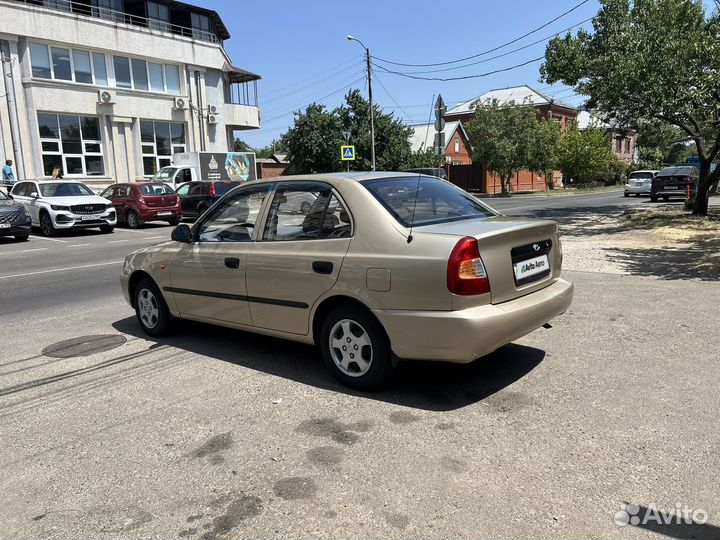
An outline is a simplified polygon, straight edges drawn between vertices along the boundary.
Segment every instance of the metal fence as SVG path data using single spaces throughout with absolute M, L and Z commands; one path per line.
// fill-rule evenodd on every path
M 114 22 L 138 26 L 207 42 L 220 43 L 221 41 L 214 33 L 199 29 L 177 25 L 164 20 L 132 14 L 103 7 L 94 6 L 87 3 L 69 0 L 14 0 L 28 5 L 47 8 L 70 13 L 97 18 Z

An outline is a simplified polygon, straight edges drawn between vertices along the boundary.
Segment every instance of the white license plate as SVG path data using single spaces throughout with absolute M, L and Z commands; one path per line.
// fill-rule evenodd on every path
M 678 186 L 670 185 L 666 185 L 664 189 L 667 190 L 677 190 L 678 188 Z
M 84 215 L 82 216 L 81 217 L 81 221 L 89 221 L 100 220 L 102 216 L 98 215 Z
M 169 216 L 173 214 L 171 211 L 159 211 L 161 212 L 157 212 L 157 216 Z
M 549 270 L 550 268 L 547 254 L 520 262 L 514 264 L 514 269 L 516 281 L 520 281 Z
M 7 229 L 11 228 L 11 225 L 7 223 L 0 223 L 0 229 Z

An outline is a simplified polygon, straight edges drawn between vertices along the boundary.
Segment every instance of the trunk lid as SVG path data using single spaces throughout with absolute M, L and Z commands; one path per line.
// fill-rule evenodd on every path
M 149 196 L 143 195 L 147 207 L 154 208 L 174 207 L 177 205 L 178 195 Z
M 470 236 L 477 239 L 479 251 L 490 282 L 492 304 L 505 302 L 525 295 L 550 285 L 559 277 L 561 268 L 561 252 L 557 231 L 557 224 L 551 221 L 506 217 L 495 217 L 491 218 L 460 221 L 422 226 L 417 229 L 424 233 L 450 235 L 460 238 Z M 453 295 L 453 308 L 463 308 L 487 303 L 487 295 L 469 296 L 461 296 Z

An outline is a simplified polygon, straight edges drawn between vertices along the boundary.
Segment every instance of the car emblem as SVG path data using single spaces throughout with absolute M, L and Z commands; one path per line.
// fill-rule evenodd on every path
M 94 208 L 90 205 L 88 205 L 84 208 L 88 211 L 92 211 L 93 209 Z
M 532 246 L 535 252 L 539 251 L 541 247 L 539 244 L 536 243 Z

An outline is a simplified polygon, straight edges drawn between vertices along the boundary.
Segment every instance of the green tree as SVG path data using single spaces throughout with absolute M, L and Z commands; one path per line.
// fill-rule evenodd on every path
M 501 106 L 496 100 L 486 102 L 474 102 L 475 115 L 464 125 L 474 150 L 473 161 L 482 163 L 491 171 L 500 176 L 503 193 L 507 193 L 507 184 L 514 173 L 527 166 L 528 158 L 528 142 L 537 125 L 537 113 L 534 107 L 527 104 L 516 104 L 512 102 Z
M 376 170 L 394 171 L 406 168 L 410 162 L 412 153 L 410 142 L 411 129 L 391 113 L 386 114 L 375 104 L 374 111 Z M 336 109 L 342 127 L 341 131 L 347 131 L 351 133 L 350 143 L 356 147 L 356 160 L 349 163 L 351 170 L 359 170 L 366 171 L 371 169 L 371 146 L 369 106 L 369 101 L 362 96 L 360 90 L 355 89 L 350 91 L 345 98 L 345 104 Z
M 693 215 L 707 215 L 709 187 L 720 178 L 720 167 L 711 173 L 711 165 L 720 152 L 720 6 L 709 16 L 701 0 L 600 0 L 601 9 L 593 20 L 593 32 L 581 30 L 574 36 L 556 37 L 548 43 L 541 71 L 542 79 L 548 83 L 562 82 L 573 87 L 580 94 L 590 96 L 585 107 L 598 110 L 624 127 L 640 130 L 642 123 L 662 122 L 681 129 L 695 145 L 700 161 L 700 176 Z
M 281 141 L 277 140 L 273 140 L 270 144 L 264 147 L 258 148 L 255 149 L 256 157 L 259 158 L 271 158 L 274 154 L 281 153 L 279 154 L 287 153 Z
M 584 183 L 610 180 L 604 177 L 612 166 L 616 158 L 611 150 L 609 133 L 604 129 L 597 127 L 590 127 L 582 131 L 578 129 L 577 124 L 572 122 L 560 139 L 557 154 L 557 167 L 562 172 L 565 185 L 572 179 L 574 183 Z
M 237 152 L 253 152 L 254 150 L 246 143 L 240 139 L 235 137 L 234 142 L 234 151 Z
M 404 169 L 426 168 L 431 168 L 438 167 L 442 161 L 442 157 L 436 155 L 433 149 L 427 149 L 425 150 L 419 150 L 411 153 L 407 162 L 403 166 Z
M 282 144 L 286 148 L 294 173 L 298 174 L 332 172 L 341 170 L 340 147 L 343 143 L 341 122 L 336 113 L 326 110 L 324 105 L 313 103 L 303 112 L 295 114 L 294 124 L 281 138 Z
M 552 189 L 552 177 L 553 173 L 557 168 L 557 155 L 562 131 L 560 121 L 551 118 L 542 121 L 536 122 L 533 128 L 528 135 L 526 165 L 529 170 L 545 175 L 548 180 L 548 187 Z

